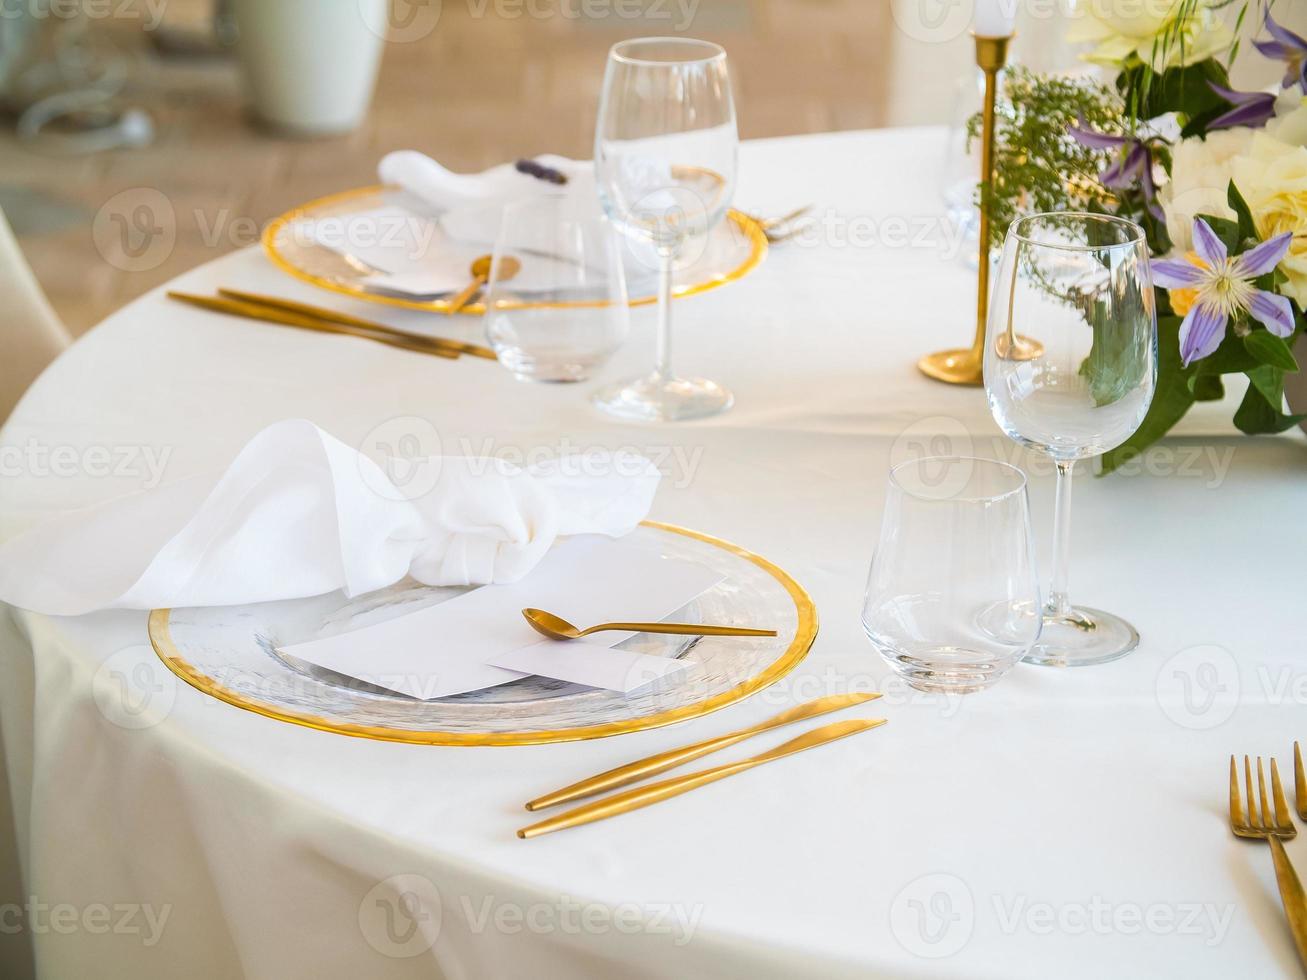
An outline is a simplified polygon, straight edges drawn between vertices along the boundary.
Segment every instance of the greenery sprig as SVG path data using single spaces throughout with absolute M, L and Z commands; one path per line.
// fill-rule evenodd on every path
M 1005 71 L 1002 100 L 996 121 L 995 182 L 979 187 L 980 204 L 990 210 L 991 245 L 1000 246 L 1011 221 L 1023 213 L 1062 210 L 1118 210 L 1118 199 L 1099 183 L 1098 175 L 1110 162 L 1112 153 L 1084 146 L 1067 133 L 1070 127 L 1082 124 L 1104 133 L 1121 134 L 1125 104 L 1114 89 L 1090 79 L 1039 74 L 1021 66 L 1014 66 Z M 968 121 L 968 145 L 980 137 L 982 117 L 978 114 Z

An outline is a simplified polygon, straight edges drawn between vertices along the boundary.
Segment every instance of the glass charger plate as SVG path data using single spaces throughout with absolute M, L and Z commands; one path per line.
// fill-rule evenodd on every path
M 725 575 L 722 582 L 667 619 L 680 621 L 763 626 L 779 630 L 776 638 L 635 636 L 619 645 L 648 654 L 689 659 L 690 667 L 628 696 L 534 676 L 493 688 L 425 702 L 283 658 L 275 648 L 370 625 L 449 599 L 465 590 L 427 587 L 408 579 L 384 590 L 349 599 L 340 594 L 235 607 L 154 610 L 149 618 L 151 644 L 165 665 L 187 683 L 220 700 L 277 719 L 314 728 L 373 739 L 431 744 L 500 745 L 586 739 L 655 727 L 705 714 L 741 699 L 776 681 L 804 658 L 817 634 L 817 614 L 810 597 L 789 575 L 763 558 L 722 540 L 671 525 L 645 522 L 636 532 L 665 555 L 706 565 Z
M 275 265 L 294 277 L 324 289 L 374 303 L 448 314 L 450 305 L 446 299 L 416 299 L 375 291 L 359 281 L 365 273 L 330 248 L 308 241 L 293 232 L 295 223 L 307 219 L 335 217 L 368 211 L 406 197 L 398 188 L 377 185 L 341 192 L 309 202 L 274 218 L 265 229 L 261 240 L 266 254 Z M 730 209 L 727 220 L 719 223 L 709 234 L 702 255 L 691 265 L 675 274 L 673 297 L 693 295 L 742 278 L 760 264 L 768 249 L 765 233 L 756 220 L 740 212 Z M 655 303 L 653 275 L 629 284 L 632 306 Z M 489 251 L 484 245 L 466 245 L 448 242 L 438 233 L 432 244 L 458 250 L 470 264 L 474 258 Z M 485 310 L 480 301 L 463 306 L 458 313 L 481 315 Z

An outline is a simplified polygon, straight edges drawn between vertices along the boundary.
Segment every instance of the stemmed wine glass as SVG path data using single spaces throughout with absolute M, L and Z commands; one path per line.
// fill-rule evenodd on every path
M 1057 471 L 1052 580 L 1045 606 L 1042 636 L 1026 660 L 1065 667 L 1111 661 L 1135 649 L 1139 634 L 1128 622 L 1107 612 L 1070 604 L 1067 593 L 1072 468 L 1077 460 L 1099 455 L 1123 443 L 1141 425 L 1153 398 L 1157 368 L 1156 314 L 1145 234 L 1137 224 L 1116 217 L 1084 213 L 1048 213 L 1020 218 L 1009 227 L 989 309 L 983 372 L 988 401 L 994 418 L 1009 437 L 1054 459 Z
M 594 157 L 597 190 L 604 213 L 631 241 L 634 255 L 657 268 L 657 358 L 654 373 L 601 390 L 594 401 L 602 410 L 622 418 L 649 421 L 688 419 L 715 414 L 731 407 L 731 392 L 710 380 L 679 378 L 671 369 L 671 305 L 673 269 L 690 262 L 729 207 L 735 184 L 738 137 L 725 52 L 719 45 L 687 38 L 644 38 L 617 43 L 609 53 L 596 129 Z

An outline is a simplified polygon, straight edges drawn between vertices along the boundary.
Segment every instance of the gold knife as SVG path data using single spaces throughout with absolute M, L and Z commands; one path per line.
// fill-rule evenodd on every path
M 497 360 L 497 356 L 491 348 L 466 342 L 401 330 L 382 323 L 297 301 L 226 288 L 218 288 L 220 294 L 231 299 L 270 307 L 343 325 L 377 332 L 408 341 L 432 344 L 490 360 Z
M 1295 945 L 1302 964 L 1307 968 L 1307 894 L 1278 837 L 1272 834 L 1267 838 L 1271 848 L 1279 891 Z
M 771 750 L 749 758 L 626 791 L 582 806 L 517 831 L 518 838 L 527 839 L 555 831 L 593 822 L 641 808 L 670 798 L 707 784 L 787 756 L 884 725 L 887 719 L 858 719 L 833 723 L 810 731 Z
M 789 709 L 759 724 L 646 758 L 606 771 L 540 797 L 524 805 L 529 812 L 608 791 L 666 771 L 763 732 L 880 698 L 879 692 L 859 692 L 826 696 Z
M 213 311 L 286 326 L 365 339 L 401 349 L 453 359 L 459 358 L 459 351 L 441 346 L 418 342 L 356 328 L 334 325 L 312 317 L 247 302 L 218 297 L 211 297 L 168 291 L 167 297 Z

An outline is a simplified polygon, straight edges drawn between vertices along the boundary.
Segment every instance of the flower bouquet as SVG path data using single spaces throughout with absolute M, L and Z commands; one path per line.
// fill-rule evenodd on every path
M 1223 398 L 1225 374 L 1244 374 L 1250 383 L 1232 421 L 1245 434 L 1281 432 L 1307 417 L 1284 412 L 1284 375 L 1300 370 L 1292 348 L 1307 326 L 1302 309 L 1307 305 L 1307 40 L 1279 24 L 1266 7 L 1253 8 L 1253 42 L 1260 55 L 1284 63 L 1280 94 L 1233 90 L 1227 73 L 1252 4 L 1242 7 L 1232 31 L 1216 16 L 1221 0 L 1117 0 L 1124 13 L 1114 15 L 1112 0 L 1100 0 L 1078 16 L 1071 38 L 1093 44 L 1086 57 L 1117 72 L 1112 84 L 1012 69 L 1005 83 L 1005 109 L 998 124 L 995 180 L 981 188 L 982 205 L 990 208 L 996 244 L 1014 216 L 1033 210 L 1075 209 L 1110 213 L 1139 222 L 1149 238 L 1158 311 L 1159 372 L 1154 400 L 1138 432 L 1102 458 L 1107 473 L 1168 432 L 1196 402 Z

